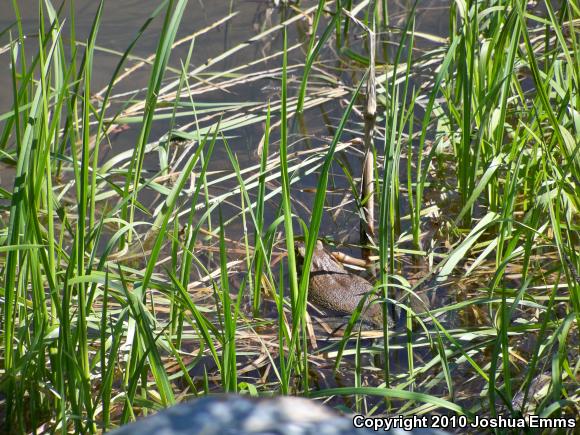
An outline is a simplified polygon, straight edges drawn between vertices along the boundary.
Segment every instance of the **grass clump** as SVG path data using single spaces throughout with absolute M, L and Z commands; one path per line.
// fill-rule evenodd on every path
M 95 91 L 95 64 L 107 48 L 98 44 L 108 5 L 100 2 L 85 40 L 77 40 L 75 12 L 39 1 L 34 41 L 27 37 L 17 1 L 11 4 L 15 24 L 0 32 L 0 55 L 10 66 L 10 76 L 0 78 L 11 91 L 9 109 L 0 115 L 0 162 L 9 182 L 0 186 L 0 387 L 5 431 L 102 432 L 185 399 L 220 391 L 254 395 L 293 394 L 328 399 L 330 404 L 370 415 L 432 413 L 518 417 L 532 412 L 545 417 L 577 416 L 579 401 L 580 242 L 578 237 L 580 200 L 579 10 L 573 2 L 543 3 L 535 8 L 517 1 L 454 2 L 444 13 L 449 22 L 446 38 L 420 29 L 421 4 L 399 12 L 388 2 L 309 2 L 267 10 L 279 20 L 203 63 L 195 56 L 199 39 L 214 37 L 215 24 L 181 37 L 188 2 L 167 0 L 155 10 L 118 57 L 107 87 Z M 359 230 L 363 228 L 368 267 L 385 310 L 391 301 L 402 316 L 395 330 L 369 331 L 351 319 L 337 329 L 307 304 L 310 266 L 317 238 L 339 246 L 360 247 Z M 161 21 L 154 55 L 144 59 L 132 53 L 143 35 Z M 281 94 L 242 100 L 235 96 L 249 87 L 257 93 L 262 82 L 276 82 Z M 301 275 L 294 254 L 294 240 L 304 237 L 307 248 Z M 231 61 L 255 46 L 270 47 L 242 65 Z M 129 79 L 145 70 L 149 78 L 146 90 L 134 89 Z M 323 381 L 331 372 L 344 386 L 331 388 Z M 219 22 L 227 27 L 238 15 L 230 10 Z M 363 178 L 359 167 L 366 155 L 369 170 Z M 125 143 L 123 150 L 107 151 L 107 145 Z M 371 190 L 360 188 L 372 174 Z

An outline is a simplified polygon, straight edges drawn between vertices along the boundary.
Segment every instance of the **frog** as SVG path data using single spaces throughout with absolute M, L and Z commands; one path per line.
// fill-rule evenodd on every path
M 364 323 L 377 327 L 383 327 L 383 308 L 381 303 L 375 302 L 378 298 L 372 284 L 367 280 L 360 276 L 348 271 L 325 247 L 321 240 L 317 240 L 313 255 L 310 269 L 308 299 L 312 303 L 319 308 L 343 315 L 352 315 L 361 300 L 366 297 L 366 301 L 361 311 L 360 317 Z M 302 266 L 306 250 L 304 242 L 298 240 L 295 244 L 295 249 L 299 265 Z M 395 323 L 391 314 L 392 310 L 389 305 L 387 323 L 392 328 Z

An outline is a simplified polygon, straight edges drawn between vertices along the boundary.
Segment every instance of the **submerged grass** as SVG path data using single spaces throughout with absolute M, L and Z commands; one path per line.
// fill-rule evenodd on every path
M 10 65 L 11 109 L 1 115 L 0 163 L 12 177 L 0 190 L 0 383 L 3 429 L 12 432 L 103 432 L 184 399 L 220 391 L 257 395 L 292 394 L 329 399 L 331 404 L 371 415 L 396 414 L 527 415 L 577 418 L 579 406 L 580 229 L 580 47 L 577 40 L 580 11 L 574 2 L 543 3 L 535 9 L 518 1 L 454 2 L 449 9 L 449 37 L 445 40 L 416 29 L 420 3 L 405 12 L 404 26 L 395 25 L 396 15 L 386 1 L 328 2 L 283 7 L 279 22 L 194 68 L 196 39 L 215 30 L 213 25 L 177 40 L 187 1 L 163 1 L 120 56 L 108 86 L 94 95 L 94 65 L 98 36 L 106 3 L 100 2 L 86 41 L 76 41 L 74 6 L 67 14 L 47 1 L 39 2 L 37 40 L 26 39 L 17 1 L 11 4 L 16 23 L 1 34 L 0 56 Z M 378 217 L 373 239 L 366 245 L 384 312 L 393 304 L 400 319 L 395 328 L 371 331 L 356 324 L 362 305 L 340 329 L 307 305 L 310 270 L 318 238 L 339 245 L 359 246 L 357 227 L 371 201 L 360 190 L 361 143 L 371 147 Z M 281 94 L 266 101 L 204 102 L 211 92 L 228 92 L 266 80 L 279 81 Z M 222 61 L 279 33 L 283 47 L 244 64 L 219 71 Z M 155 19 L 163 20 L 155 55 L 143 60 L 131 52 Z M 109 158 L 101 151 L 117 132 L 138 123 L 136 143 Z M 258 127 L 264 136 L 254 144 L 258 156 L 245 158 L 240 143 L 246 127 Z M 145 92 L 131 89 L 126 79 L 148 64 L 150 82 Z M 312 19 L 306 42 L 288 45 L 289 32 Z M 185 42 L 191 43 L 181 68 L 172 68 L 174 49 Z M 294 251 L 294 240 L 304 237 L 306 249 L 301 272 Z M 311 120 L 325 121 L 330 137 L 310 134 Z M 376 94 L 376 117 L 371 123 L 363 106 Z M 345 387 L 329 389 L 323 380 L 330 370 Z M 232 12 L 222 22 L 236 19 Z

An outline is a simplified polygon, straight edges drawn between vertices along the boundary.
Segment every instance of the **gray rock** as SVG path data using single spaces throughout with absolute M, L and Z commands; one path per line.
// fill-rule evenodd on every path
M 243 396 L 223 395 L 205 397 L 169 408 L 154 415 L 124 426 L 110 433 L 112 435 L 127 435 L 131 434 L 146 435 L 183 435 L 190 434 L 203 435 L 234 434 L 321 435 L 374 434 L 372 430 L 354 428 L 352 416 L 341 416 L 329 408 L 305 398 L 291 397 L 262 398 L 256 399 Z M 443 432 L 425 429 L 408 432 L 401 430 L 379 431 L 391 435 L 415 434 L 430 435 L 443 435 Z

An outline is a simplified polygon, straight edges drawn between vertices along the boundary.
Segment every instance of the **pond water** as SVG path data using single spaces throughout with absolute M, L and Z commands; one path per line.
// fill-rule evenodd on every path
M 189 68 L 201 65 L 257 35 L 280 22 L 282 8 L 269 1 L 251 0 L 223 0 L 211 1 L 195 0 L 188 3 L 177 37 L 179 39 L 223 21 L 223 23 L 196 38 Z M 125 51 L 142 26 L 159 5 L 157 0 L 127 0 L 119 2 L 105 2 L 97 43 L 93 72 L 92 88 L 95 93 L 107 86 L 121 54 Z M 233 91 L 216 89 L 203 95 L 201 101 L 209 103 L 232 103 L 254 101 L 264 101 L 272 96 L 276 98 L 279 91 L 279 83 L 265 78 L 236 86 Z M 279 53 L 282 45 L 281 32 L 274 32 L 271 36 L 260 40 L 226 57 L 215 66 L 211 71 L 226 71 L 238 66 Z M 448 31 L 447 2 L 442 0 L 421 1 L 416 16 L 416 30 L 427 34 L 445 37 Z M 18 1 L 29 55 L 37 52 L 38 7 L 36 0 Z M 230 145 L 240 158 L 255 158 L 255 149 L 263 134 L 263 125 L 253 125 L 239 130 Z M 89 0 L 77 0 L 75 4 L 75 40 L 82 42 L 88 37 L 99 2 Z M 147 58 L 155 52 L 163 22 L 163 14 L 157 15 L 132 50 L 132 55 L 138 60 Z M 333 118 L 332 100 L 321 114 L 316 109 L 308 112 L 302 133 L 314 138 L 329 134 L 332 127 L 324 125 Z M 9 50 L 5 50 L 0 57 L 0 114 L 8 112 L 12 106 L 12 94 Z M 130 93 L 147 88 L 150 68 L 144 67 L 136 70 L 115 86 L 115 94 Z M 103 161 L 124 150 L 132 148 L 140 130 L 134 127 L 112 137 L 111 147 L 103 157 Z M 303 63 L 303 50 L 307 43 L 304 26 L 298 25 L 289 28 L 289 46 L 303 42 L 303 47 L 290 52 L 289 65 Z M 413 2 L 392 0 L 389 4 L 392 26 L 403 26 Z M 1 2 L 0 7 L 0 33 L 15 23 L 14 13 L 10 2 Z M 243 70 L 245 74 L 280 67 L 282 58 L 278 55 Z M 187 56 L 189 42 L 175 47 L 169 63 L 176 69 Z M 167 123 L 156 122 L 150 138 L 157 139 L 167 132 Z M 14 27 L 0 37 L 0 46 L 7 47 L 11 34 L 16 35 L 18 30 Z M 296 69 L 288 74 L 294 81 L 294 92 L 300 78 L 300 70 Z M 433 46 L 432 41 L 418 39 L 417 49 Z M 10 175 L 4 174 L 0 186 L 11 187 Z M 66 20 L 62 31 L 67 41 L 70 36 L 70 29 Z M 316 4 L 312 1 L 302 1 L 301 8 L 306 9 Z M 66 16 L 70 3 L 65 1 L 62 15 Z M 149 169 L 156 169 L 153 160 L 149 159 Z M 343 71 L 338 77 L 348 77 L 349 71 Z M 126 67 L 130 67 L 137 62 L 127 62 Z
M 195 32 L 201 33 L 195 40 L 189 69 L 193 69 L 242 44 L 282 21 L 283 8 L 268 1 L 200 1 L 189 1 L 176 40 L 184 38 Z M 120 57 L 143 25 L 158 6 L 159 1 L 141 1 L 105 2 L 93 68 L 92 93 L 102 96 Z M 242 82 L 227 89 L 215 87 L 191 96 L 196 104 L 227 104 L 233 117 L 245 115 L 243 108 L 235 112 L 236 105 L 279 99 L 279 72 Z M 140 66 L 115 85 L 113 94 L 118 96 L 110 110 L 144 97 L 151 71 L 147 65 L 138 65 L 138 61 L 150 57 L 155 52 L 162 25 L 162 14 L 158 14 L 140 38 L 131 53 L 135 60 L 126 63 L 125 69 Z M 321 236 L 341 242 L 357 242 L 358 215 L 347 204 L 352 204 L 352 198 L 345 197 L 350 185 L 335 164 L 327 199 L 328 207 L 332 212 L 325 215 Z M 291 136 L 292 150 L 297 153 L 322 146 L 330 140 L 344 108 L 345 99 L 329 98 L 325 102 L 313 106 L 299 124 L 299 131 Z M 241 70 L 242 75 L 280 69 L 282 40 L 280 30 L 230 54 L 210 68 L 212 72 L 227 71 L 251 62 L 255 63 Z M 447 2 L 440 0 L 420 2 L 415 14 L 417 35 L 416 46 L 417 57 L 425 50 L 438 45 L 432 38 L 444 38 L 448 32 Z M 233 129 L 228 144 L 236 155 L 242 169 L 259 165 L 258 146 L 264 134 L 264 122 L 253 122 Z M 135 123 L 130 123 L 110 134 L 106 145 L 100 148 L 101 165 L 115 166 L 128 160 L 140 133 L 138 112 Z M 300 20 L 289 28 L 289 46 L 295 48 L 289 52 L 289 97 L 295 96 L 299 83 L 304 55 L 308 41 L 307 28 Z M 297 213 L 304 219 L 308 219 L 318 177 L 316 172 L 306 169 L 293 192 Z M 35 1 L 18 2 L 29 53 L 36 53 L 37 47 L 38 9 Z M 82 42 L 88 37 L 98 5 L 95 1 L 84 0 L 75 2 L 75 40 Z M 336 52 L 328 50 L 322 56 L 326 63 L 324 73 L 329 78 L 351 84 L 360 78 L 360 67 L 350 70 L 348 66 L 336 64 Z M 0 114 L 9 112 L 12 100 L 9 51 L 5 51 L 0 66 Z M 390 21 L 393 27 L 403 27 L 414 2 L 390 1 L 389 6 Z M 218 146 L 213 154 L 208 171 L 218 174 L 231 173 L 231 166 L 224 147 Z M 361 154 L 349 148 L 338 156 L 356 178 L 360 176 Z M 167 75 L 173 78 L 190 50 L 188 42 L 175 47 L 169 63 L 175 70 Z M 0 5 L 0 29 L 8 28 L 14 21 L 13 9 L 6 1 Z M 362 121 L 355 119 L 348 126 L 342 138 L 345 143 L 362 136 Z M 11 190 L 15 166 L 0 163 L 3 167 L 0 176 L 0 187 Z M 154 122 L 150 137 L 151 142 L 165 137 L 170 126 L 168 121 Z M 215 196 L 237 187 L 235 176 L 225 177 L 215 185 Z M 144 171 L 151 174 L 158 172 L 161 164 L 155 152 L 145 156 Z M 228 224 L 228 237 L 238 241 L 244 230 L 240 218 Z M 160 198 L 155 192 L 145 189 L 139 198 L 142 202 L 154 208 Z M 222 208 L 227 218 L 234 218 L 239 211 L 238 207 L 226 202 Z M 379 54 L 379 63 L 382 55 L 393 56 L 397 46 L 389 42 Z M 177 118 L 175 128 L 192 125 L 193 116 Z M 267 207 L 265 219 L 271 222 L 275 216 L 275 207 Z M 272 139 L 271 152 L 276 152 L 278 133 L 275 129 Z M 316 1 L 301 2 L 302 9 L 314 8 Z M 0 39 L 0 46 L 10 42 L 10 31 Z M 360 47 L 362 38 L 355 36 L 351 42 L 353 47 Z M 70 36 L 70 28 L 65 24 L 62 31 L 66 41 Z M 404 213 L 408 212 L 407 201 L 402 197 L 401 206 Z M 279 180 L 271 180 L 269 188 L 279 188 Z M 207 116 L 209 126 L 216 122 L 217 116 Z M 66 16 L 71 3 L 66 3 L 62 12 Z M 125 152 L 122 162 L 116 159 Z M 296 11 L 288 10 L 290 16 Z

